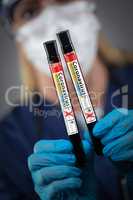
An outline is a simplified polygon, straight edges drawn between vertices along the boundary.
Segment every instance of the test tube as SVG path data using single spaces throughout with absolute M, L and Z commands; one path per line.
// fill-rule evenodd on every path
M 84 165 L 85 163 L 85 154 L 83 148 L 82 143 L 78 129 L 76 121 L 75 116 L 71 102 L 65 77 L 61 61 L 58 50 L 56 41 L 54 40 L 43 43 L 46 52 L 49 65 L 52 76 L 56 90 L 59 100 L 61 108 L 63 115 L 66 128 L 68 136 L 73 146 L 73 150 L 75 154 L 77 161 L 77 165 L 80 167 Z
M 78 59 L 76 54 L 75 49 L 73 45 L 72 40 L 70 36 L 69 30 L 65 30 L 67 31 L 64 31 L 57 33 L 57 35 L 65 60 L 66 63 L 76 92 L 80 105 L 84 117 L 88 128 L 91 139 L 93 143 L 94 149 L 97 155 L 102 155 L 102 151 L 103 147 L 102 144 L 99 139 L 94 136 L 93 133 L 93 129 L 97 121 L 97 117 L 96 116 L 95 111 L 91 102 L 91 101 L 85 82 Z

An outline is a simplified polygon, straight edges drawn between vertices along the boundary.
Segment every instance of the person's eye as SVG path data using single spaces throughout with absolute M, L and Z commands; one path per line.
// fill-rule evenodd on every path
M 21 17 L 24 19 L 22 20 L 26 22 L 30 20 L 31 20 L 39 14 L 39 9 L 35 9 L 31 8 L 31 9 L 26 10 L 22 13 Z

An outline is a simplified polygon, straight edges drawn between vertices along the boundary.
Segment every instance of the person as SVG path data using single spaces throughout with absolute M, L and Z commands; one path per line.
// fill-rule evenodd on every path
M 82 199 L 86 200 L 107 199 L 122 199 L 119 177 L 127 177 L 127 186 L 129 191 L 128 195 L 132 200 L 133 177 L 132 173 L 133 151 L 133 129 L 132 90 L 129 96 L 130 100 L 130 106 L 113 110 L 113 108 L 110 102 L 111 94 L 122 85 L 126 83 L 131 89 L 132 79 L 130 75 L 132 68 L 125 67 L 117 68 L 118 62 L 124 59 L 125 63 L 129 64 L 128 54 L 123 55 L 117 50 L 117 58 L 112 56 L 113 51 L 108 50 L 106 43 L 101 38 L 98 45 L 98 37 L 100 30 L 100 25 L 94 12 L 95 8 L 93 2 L 84 1 L 44 0 L 40 1 L 36 0 L 3 0 L 1 3 L 1 12 L 4 19 L 12 31 L 13 36 L 17 46 L 24 79 L 24 85 L 28 87 L 28 105 L 22 104 L 25 99 L 8 114 L 6 118 L 1 121 L 0 128 L 0 150 L 1 154 L 0 159 L 0 199 L 5 200 L 38 199 L 45 200 L 60 199 L 71 200 Z M 83 71 L 88 88 L 99 94 L 106 92 L 107 99 L 105 102 L 102 94 L 100 100 L 94 96 L 94 92 L 92 98 L 97 108 L 104 106 L 107 115 L 97 123 L 94 129 L 94 135 L 100 138 L 102 143 L 104 144 L 103 157 L 99 157 L 95 156 L 91 142 L 81 119 L 80 112 L 77 101 L 71 82 L 67 73 L 66 74 L 70 94 L 74 104 L 74 109 L 76 112 L 82 138 L 87 161 L 86 165 L 81 169 L 75 166 L 75 158 L 71 144 L 67 137 L 62 115 L 58 103 L 56 94 L 51 80 L 42 46 L 42 43 L 46 40 L 53 39 L 58 31 L 66 28 L 70 29 L 75 45 L 83 66 Z M 116 106 L 121 108 L 121 102 L 117 99 Z

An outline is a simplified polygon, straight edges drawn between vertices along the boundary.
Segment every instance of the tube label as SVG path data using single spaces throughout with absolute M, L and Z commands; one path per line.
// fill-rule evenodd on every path
M 52 74 L 56 89 L 60 103 L 63 114 L 66 127 L 68 135 L 70 136 L 71 135 L 77 134 L 78 132 L 77 124 L 76 123 L 74 114 L 71 103 L 67 87 L 64 75 L 63 69 L 61 63 L 55 63 L 50 66 Z
M 84 116 L 87 124 L 91 123 L 96 121 L 96 116 L 90 99 L 85 83 L 80 67 L 77 57 L 75 52 L 71 52 L 64 55 L 69 71 L 75 88 L 83 113 Z

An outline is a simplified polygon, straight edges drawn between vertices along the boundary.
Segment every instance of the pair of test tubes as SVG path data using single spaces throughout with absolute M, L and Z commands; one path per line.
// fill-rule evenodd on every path
M 75 116 L 72 105 L 64 73 L 63 68 L 58 50 L 57 44 L 55 40 L 50 41 L 44 43 L 44 44 L 50 69 L 52 75 L 56 90 L 59 100 L 65 123 L 67 132 L 69 138 L 72 143 L 78 166 L 82 167 L 85 164 L 86 160 L 85 152 L 84 152 L 80 135 L 78 129 Z M 92 131 L 97 121 L 97 118 L 93 107 L 91 101 L 84 79 L 78 59 L 74 48 L 70 34 L 68 30 L 57 33 L 57 35 L 58 39 L 61 46 L 65 61 L 77 95 L 82 112 L 86 122 L 88 129 L 94 148 L 95 151 L 97 155 L 102 155 L 102 150 L 103 148 L 101 143 L 99 139 L 95 138 Z

